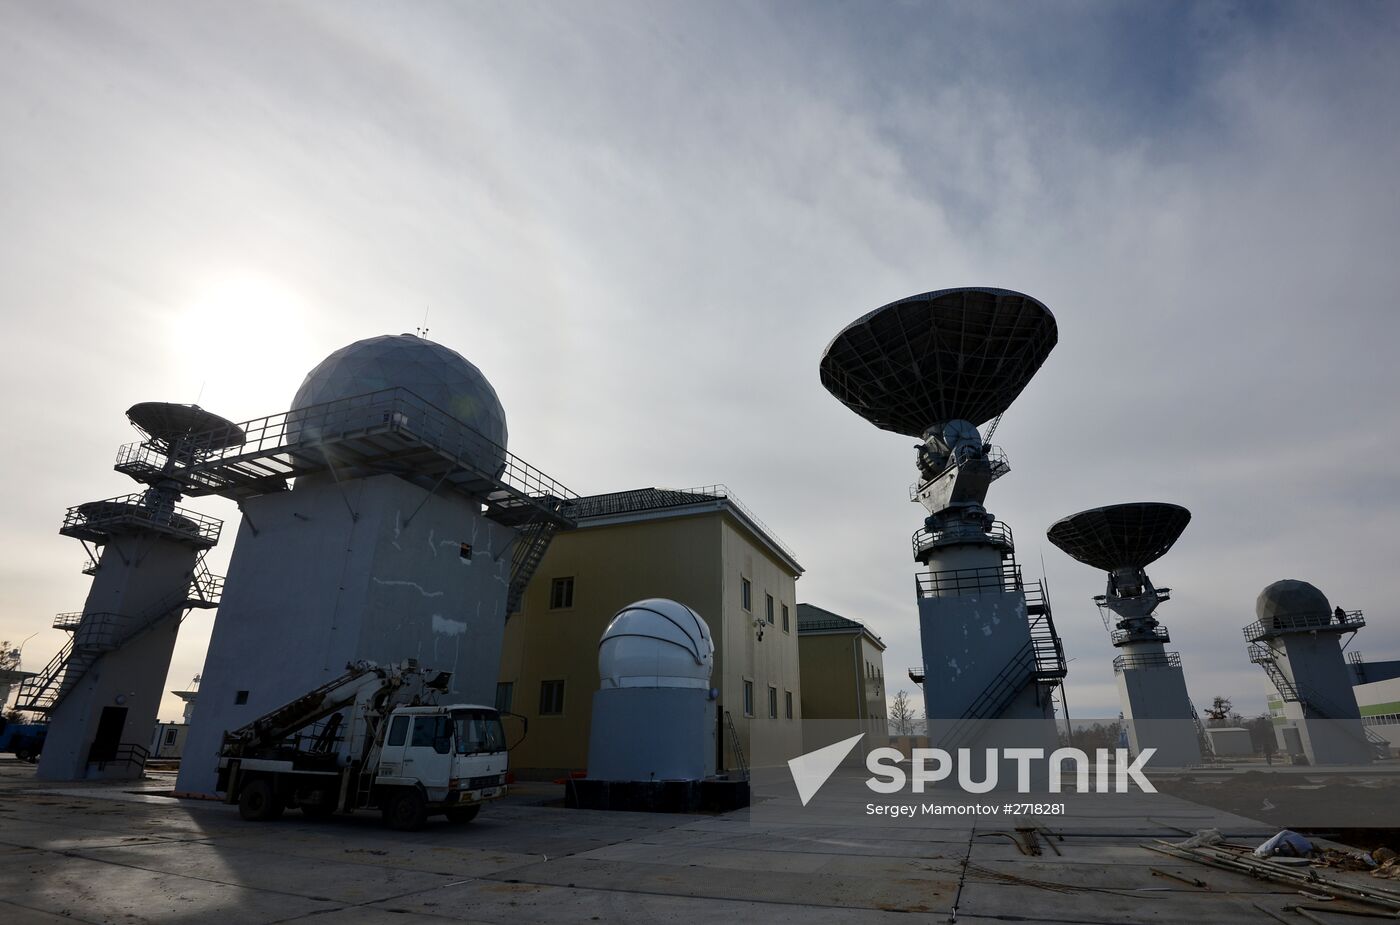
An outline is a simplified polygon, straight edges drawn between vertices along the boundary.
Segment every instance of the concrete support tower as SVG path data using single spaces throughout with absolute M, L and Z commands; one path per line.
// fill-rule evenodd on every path
M 241 431 L 224 419 L 195 406 L 151 402 L 132 406 L 127 415 L 145 439 L 122 449 L 115 468 L 149 487 L 143 492 L 69 508 L 60 533 L 79 539 L 90 557 L 86 572 L 94 578 L 82 612 L 59 615 L 53 623 L 73 636 L 42 672 L 21 684 L 17 708 L 47 714 L 51 724 L 37 773 L 41 779 L 68 780 L 90 777 L 140 777 L 180 624 L 189 609 L 217 607 L 222 579 L 209 573 L 203 555 L 217 542 L 222 523 L 176 506 L 182 487 L 171 476 L 177 460 L 194 461 L 200 454 L 188 443 L 188 435 L 217 427 L 227 445 L 242 442 Z
M 1150 746 L 1156 750 L 1150 762 L 1154 766 L 1184 767 L 1201 764 L 1203 749 L 1209 746 L 1187 691 L 1179 653 L 1164 650 L 1170 639 L 1167 629 L 1153 615 L 1157 606 L 1170 598 L 1170 588 L 1155 588 L 1143 569 L 1166 553 L 1179 537 L 1192 517 L 1187 509 L 1173 504 L 1141 502 L 1090 509 L 1056 522 L 1047 533 L 1051 542 L 1077 560 L 1108 573 L 1106 593 L 1094 599 L 1101 609 L 1118 617 L 1110 632 L 1113 645 L 1122 651 L 1114 660 L 1114 670 L 1133 755 Z
M 822 384 L 842 403 L 878 427 L 918 439 L 916 463 L 920 475 L 910 494 L 930 512 L 913 539 L 913 557 L 928 569 L 915 577 L 924 665 L 910 676 L 923 685 L 931 741 L 945 748 L 1000 744 L 1053 748 L 1056 743 L 1052 694 L 1067 672 L 1042 582 L 1027 587 L 1016 562 L 1011 531 L 982 506 L 990 483 L 1010 471 L 1004 452 L 989 443 L 997 422 L 1038 369 L 1058 340 L 1055 318 L 1041 302 L 1020 293 L 1002 289 L 961 288 L 916 295 L 879 308 L 843 329 L 826 349 L 820 366 Z M 984 437 L 978 425 L 992 423 Z
M 174 473 L 188 494 L 219 494 L 237 500 L 243 515 L 229 568 L 227 585 L 203 670 L 177 786 L 180 792 L 208 794 L 215 788 L 217 754 L 225 733 L 343 673 L 347 663 L 362 659 L 382 664 L 415 658 L 424 668 L 451 672 L 450 700 L 487 705 L 494 702 L 504 624 L 555 531 L 574 522 L 566 507 L 574 495 L 506 450 L 506 420 L 495 391 L 477 368 L 453 350 L 409 334 L 370 338 L 338 349 L 308 374 L 287 412 L 243 423 L 246 442 L 199 458 Z M 195 439 L 219 444 L 216 432 Z
M 1256 600 L 1256 621 L 1243 629 L 1250 661 L 1262 667 L 1284 702 L 1285 725 L 1276 728 L 1280 749 L 1289 754 L 1303 754 L 1311 765 L 1365 764 L 1376 757 L 1388 756 L 1387 742 L 1362 724 L 1352 685 L 1352 674 L 1343 657 L 1340 636 L 1354 633 L 1366 624 L 1362 612 L 1333 609 L 1325 595 L 1309 582 L 1289 579 L 1275 582 L 1264 588 Z

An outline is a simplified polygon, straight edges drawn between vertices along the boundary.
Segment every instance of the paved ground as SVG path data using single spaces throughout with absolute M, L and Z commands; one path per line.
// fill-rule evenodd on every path
M 465 827 L 435 821 L 418 834 L 387 831 L 370 816 L 312 822 L 293 812 L 277 823 L 244 823 L 232 807 L 159 796 L 174 783 L 169 775 L 120 787 L 95 783 L 47 785 L 34 781 L 32 767 L 3 758 L 0 762 L 0 923 L 173 923 L 390 922 L 577 923 L 625 921 L 825 923 L 947 922 L 955 909 L 957 922 L 1132 923 L 1271 922 L 1254 904 L 1278 911 L 1300 899 L 1285 888 L 1154 854 L 1138 844 L 1213 825 L 1248 843 L 1269 832 L 1263 826 L 1169 797 L 1153 802 L 1150 822 L 1134 804 L 1105 804 L 1095 817 L 1078 816 L 1052 828 L 1064 837 L 1030 858 L 999 832 L 1023 823 L 948 819 L 907 824 L 851 817 L 810 819 L 793 807 L 769 806 L 715 817 L 574 811 L 544 804 L 560 794 L 549 785 L 522 788 Z M 1155 874 L 1152 868 L 1206 881 L 1205 890 Z M 1326 921 L 1365 921 L 1339 916 Z

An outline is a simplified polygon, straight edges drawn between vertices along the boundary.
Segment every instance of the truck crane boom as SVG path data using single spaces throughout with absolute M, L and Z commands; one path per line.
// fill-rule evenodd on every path
M 423 669 L 413 660 L 382 666 L 365 660 L 348 663 L 346 673 L 224 735 L 219 761 L 218 788 L 246 820 L 275 819 L 290 805 L 312 818 L 377 808 L 391 827 L 410 830 L 422 826 L 429 815 L 442 815 L 454 822 L 469 822 L 486 803 L 506 795 L 508 756 L 499 711 L 489 706 L 466 703 L 438 705 L 438 695 L 448 692 L 451 674 Z
M 404 705 L 416 706 L 425 702 L 429 693 L 446 693 L 451 673 L 439 672 L 429 680 L 413 659 L 385 667 L 363 659 L 348 664 L 346 673 L 233 731 L 225 734 L 222 754 L 226 756 L 240 756 L 276 745 L 308 726 L 353 705 L 355 713 L 365 718 L 376 730 L 381 719 L 395 706 Z

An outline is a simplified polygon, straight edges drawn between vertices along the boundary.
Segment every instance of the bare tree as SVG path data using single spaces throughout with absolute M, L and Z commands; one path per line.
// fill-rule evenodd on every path
M 1213 699 L 1211 706 L 1206 708 L 1202 712 L 1206 715 L 1209 725 L 1213 727 L 1225 726 L 1228 722 L 1232 711 L 1232 704 L 1230 700 L 1217 694 Z
M 888 709 L 890 726 L 897 735 L 909 735 L 913 733 L 915 725 L 915 717 L 914 710 L 907 692 L 901 689 L 896 694 L 890 703 Z

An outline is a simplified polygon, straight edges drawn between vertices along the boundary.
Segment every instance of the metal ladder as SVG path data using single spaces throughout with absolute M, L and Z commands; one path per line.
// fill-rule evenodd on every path
M 554 521 L 538 518 L 528 523 L 519 534 L 513 556 L 506 606 L 507 617 L 518 611 L 527 586 L 542 560 L 558 528 Z
M 1264 668 L 1271 681 L 1285 702 L 1295 702 L 1308 711 L 1323 719 L 1338 719 L 1342 712 L 1315 692 L 1302 689 L 1286 677 L 1277 663 L 1277 658 L 1272 648 L 1258 643 L 1250 643 L 1248 648 L 1250 660 Z M 1387 739 L 1362 722 L 1365 743 L 1377 758 L 1389 758 L 1391 745 Z
M 1188 696 L 1188 704 L 1201 753 L 1203 758 L 1209 755 L 1212 759 L 1216 757 L 1213 742 L 1210 738 L 1200 718 L 1199 712 Z
M 745 780 L 750 779 L 750 773 L 743 749 L 730 713 L 727 709 L 724 714 L 731 741 L 731 745 L 738 765 L 738 770 L 742 773 Z
M 178 610 L 182 621 L 189 608 L 216 608 L 223 578 L 211 574 L 203 565 L 202 555 L 187 587 L 171 595 L 126 623 L 127 632 L 113 635 L 95 644 L 75 645 L 75 638 L 70 638 L 65 646 L 48 664 L 40 675 L 21 681 L 15 709 L 37 712 L 50 712 L 104 653 L 118 649 L 128 644 L 158 624 L 162 618 Z M 82 625 L 78 622 L 64 627 L 76 633 Z

